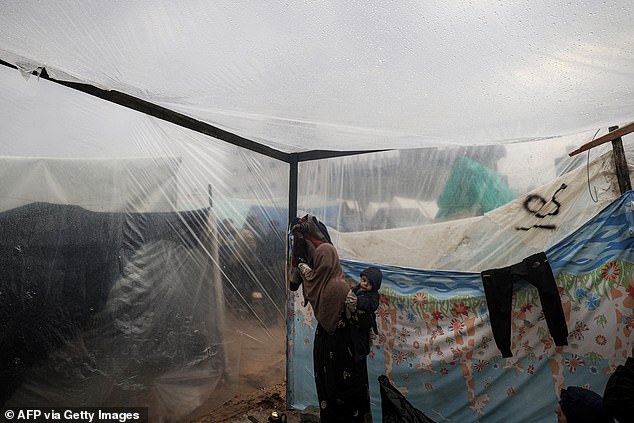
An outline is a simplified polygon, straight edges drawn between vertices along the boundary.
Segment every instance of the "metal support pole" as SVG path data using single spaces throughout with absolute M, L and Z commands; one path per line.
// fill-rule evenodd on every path
M 292 219 L 297 216 L 297 201 L 298 179 L 298 156 L 295 152 L 290 155 L 289 165 L 290 163 L 289 182 L 289 203 L 288 207 L 289 211 L 289 224 Z
M 288 223 L 287 228 L 290 228 L 290 221 L 297 216 L 297 210 L 298 172 L 298 153 L 291 153 L 289 156 L 289 193 L 288 216 Z M 288 357 L 289 357 L 289 347 L 290 327 L 288 324 L 288 319 L 286 319 L 286 361 L 285 375 L 286 385 L 286 409 L 290 409 L 291 396 L 289 390 L 288 378 L 290 365 Z M 289 270 L 291 265 L 288 261 L 290 252 L 287 250 L 285 270 L 286 282 L 286 286 L 289 287 Z M 290 298 L 287 298 L 286 303 L 286 307 L 289 307 Z M 285 236 L 286 243 L 288 249 L 288 236 Z

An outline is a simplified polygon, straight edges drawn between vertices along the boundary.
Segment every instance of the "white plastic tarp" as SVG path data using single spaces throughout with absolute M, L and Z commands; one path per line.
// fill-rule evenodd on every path
M 277 2 L 191 1 L 183 4 L 171 1 L 140 0 L 132 2 L 10 0 L 0 4 L 0 58 L 29 71 L 43 66 L 53 78 L 75 80 L 131 94 L 285 151 L 320 149 L 405 148 L 450 144 L 497 143 L 531 138 L 559 136 L 631 121 L 634 109 L 632 4 L 627 0 L 599 2 L 497 1 L 448 3 L 443 1 L 386 3 L 379 0 L 363 4 L 322 1 Z

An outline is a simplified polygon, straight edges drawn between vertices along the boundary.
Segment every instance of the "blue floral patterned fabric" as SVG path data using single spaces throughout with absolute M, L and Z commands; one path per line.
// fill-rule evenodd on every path
M 384 276 L 377 318 L 379 330 L 368 359 L 374 421 L 381 419 L 378 376 L 385 374 L 413 405 L 436 421 L 487 422 L 512 421 L 552 422 L 560 388 L 577 385 L 602 393 L 609 376 L 619 364 L 624 364 L 634 339 L 634 195 L 629 191 L 573 233 L 545 251 L 555 275 L 569 330 L 568 347 L 556 348 L 545 322 L 536 288 L 522 283 L 514 293 L 512 317 L 512 358 L 502 358 L 494 342 L 488 319 L 488 310 L 479 273 L 468 273 L 426 270 L 342 260 L 345 274 L 357 280 L 360 271 L 370 264 L 380 267 Z M 290 404 L 298 409 L 317 404 L 312 371 L 312 344 L 315 322 L 310 306 L 302 307 L 301 291 L 291 293 L 288 315 L 288 387 Z

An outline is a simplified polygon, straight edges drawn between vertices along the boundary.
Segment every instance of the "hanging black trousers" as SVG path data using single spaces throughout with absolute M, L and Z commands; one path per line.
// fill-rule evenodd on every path
M 536 287 L 538 291 L 545 318 L 551 335 L 554 339 L 555 345 L 560 346 L 567 345 L 568 332 L 562 305 L 551 267 L 545 254 L 541 252 L 527 257 L 519 263 L 503 268 L 486 270 L 480 273 L 484 287 L 489 312 L 489 316 L 495 342 L 503 357 L 511 357 L 511 320 L 512 296 L 513 286 L 516 281 L 524 280 Z

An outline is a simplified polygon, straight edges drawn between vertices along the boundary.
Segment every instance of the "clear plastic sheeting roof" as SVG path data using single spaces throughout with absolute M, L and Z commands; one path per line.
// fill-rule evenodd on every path
M 547 138 L 630 122 L 634 111 L 634 35 L 632 25 L 634 10 L 629 0 L 566 2 L 487 1 L 483 2 L 372 2 L 363 4 L 322 1 L 277 2 L 193 1 L 185 2 L 145 0 L 130 2 L 20 0 L 2 2 L 0 9 L 0 59 L 29 71 L 43 66 L 53 78 L 74 80 L 133 95 L 286 152 L 316 149 L 349 150 L 385 148 L 410 148 L 451 144 L 499 143 L 534 138 Z
M 474 270 L 540 248 L 582 224 L 583 220 L 618 195 L 609 144 L 572 158 L 567 153 L 634 118 L 634 86 L 632 9 L 628 1 L 550 3 L 493 1 L 454 4 L 440 1 L 391 3 L 168 1 L 142 0 L 129 2 L 23 0 L 0 3 L 0 61 L 0 139 L 0 406 L 148 406 L 151 421 L 188 421 L 210 412 L 237 393 L 284 383 L 286 371 L 288 300 L 286 263 L 291 174 L 289 164 L 49 81 L 46 76 L 126 93 L 287 153 L 315 150 L 392 150 L 298 163 L 297 202 L 299 213 L 311 212 L 329 227 L 342 258 L 435 269 Z M 562 200 L 557 229 L 532 229 L 504 241 L 495 230 L 507 224 L 506 212 L 552 211 L 555 197 Z M 632 134 L 623 138 L 630 163 Z M 517 248 L 501 255 L 507 240 Z M 554 181 L 566 181 L 562 192 Z M 541 222 L 527 219 L 527 228 Z M 431 251 L 443 239 L 447 245 Z

